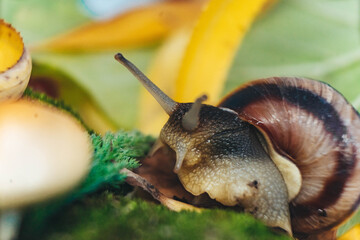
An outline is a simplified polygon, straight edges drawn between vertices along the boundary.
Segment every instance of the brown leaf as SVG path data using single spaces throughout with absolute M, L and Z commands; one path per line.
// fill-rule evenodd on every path
M 135 187 L 139 187 L 147 192 L 156 200 L 170 209 L 175 211 L 186 210 L 190 210 L 199 211 L 203 208 L 229 208 L 212 199 L 205 193 L 199 196 L 195 196 L 188 192 L 182 185 L 177 175 L 173 171 L 175 163 L 175 152 L 165 146 L 163 146 L 150 157 L 147 157 L 141 161 L 142 165 L 133 172 L 126 169 L 121 170 L 121 172 L 127 174 L 127 183 Z M 238 211 L 242 211 L 242 207 L 231 207 L 232 210 Z M 145 197 L 141 193 L 141 197 Z
M 136 171 L 139 175 L 146 179 L 152 184 L 161 192 L 167 197 L 172 198 L 180 199 L 189 203 L 193 201 L 194 196 L 185 190 L 177 176 L 173 171 L 175 162 L 175 153 L 170 149 L 166 149 L 166 147 L 163 147 L 152 156 L 145 158 L 142 162 L 142 164 Z
M 127 178 L 126 180 L 130 185 L 140 187 L 149 193 L 150 193 L 153 198 L 157 200 L 165 206 L 174 211 L 190 210 L 191 211 L 201 211 L 201 209 L 186 203 L 175 200 L 166 196 L 162 193 L 153 185 L 144 178 L 137 174 L 127 169 L 123 169 L 119 172 L 127 174 Z

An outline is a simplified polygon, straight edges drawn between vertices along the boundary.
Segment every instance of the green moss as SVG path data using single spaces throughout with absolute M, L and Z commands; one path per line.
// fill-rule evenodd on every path
M 128 132 L 121 131 L 116 133 L 108 133 L 103 136 L 95 134 L 91 135 L 94 152 L 91 170 L 80 189 L 74 193 L 76 196 L 87 194 L 103 188 L 108 189 L 119 189 L 124 181 L 126 176 L 124 174 L 120 174 L 119 171 L 124 168 L 131 169 L 138 167 L 139 165 L 138 159 L 144 157 L 149 150 L 154 140 L 152 137 L 143 135 L 138 131 Z
M 118 172 L 123 168 L 131 169 L 139 166 L 138 159 L 145 156 L 154 140 L 153 138 L 145 136 L 136 131 L 130 132 L 121 131 L 117 133 L 109 133 L 104 136 L 93 134 L 91 137 L 94 148 L 93 161 L 88 175 L 81 185 L 66 195 L 48 202 L 32 207 L 25 212 L 24 221 L 22 228 L 23 232 L 36 235 L 41 233 L 51 225 L 48 220 L 55 216 L 65 208 L 77 201 L 90 195 L 104 190 L 108 190 L 122 194 L 128 193 L 130 187 L 124 183 L 125 179 L 125 175 Z
M 19 238 L 27 240 L 36 239 L 75 239 L 177 239 L 288 239 L 287 237 L 278 235 L 271 231 L 261 223 L 250 216 L 244 214 L 222 210 L 206 210 L 201 213 L 189 212 L 173 212 L 160 205 L 145 202 L 141 200 L 132 200 L 123 196 L 132 188 L 123 182 L 126 176 L 119 174 L 119 170 L 125 167 L 130 169 L 139 166 L 137 160 L 145 155 L 154 139 L 143 135 L 138 132 L 121 132 L 114 134 L 107 134 L 103 136 L 93 134 L 92 139 L 94 150 L 93 162 L 88 176 L 80 186 L 66 196 L 39 205 L 26 210 L 20 232 Z
M 233 212 L 221 210 L 207 210 L 201 213 L 189 212 L 184 211 L 179 213 L 170 211 L 163 206 L 152 204 L 139 200 L 132 200 L 106 192 L 99 195 L 86 198 L 63 211 L 54 218 L 53 218 L 50 226 L 42 235 L 29 237 L 28 235 L 23 235 L 21 239 L 50 239 L 54 240 L 67 239 L 150 239 L 258 239 L 289 239 L 287 237 L 275 234 L 262 224 L 250 216 Z

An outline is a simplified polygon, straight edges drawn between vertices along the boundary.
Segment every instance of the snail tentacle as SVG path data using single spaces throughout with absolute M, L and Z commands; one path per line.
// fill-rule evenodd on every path
M 129 61 L 120 53 L 119 53 L 115 55 L 115 59 L 126 67 L 143 85 L 152 95 L 158 102 L 169 116 L 172 114 L 176 108 L 178 104 L 168 96 L 160 89 L 149 79 L 133 64 Z

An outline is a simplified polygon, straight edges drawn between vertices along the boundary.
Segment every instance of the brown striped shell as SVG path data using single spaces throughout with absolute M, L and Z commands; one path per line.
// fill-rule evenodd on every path
M 246 209 L 254 206 L 254 213 L 264 213 L 261 219 L 271 226 L 278 226 L 302 239 L 335 239 L 334 229 L 357 209 L 360 201 L 360 166 L 359 162 L 360 124 L 359 114 L 345 99 L 342 95 L 328 85 L 320 82 L 302 78 L 271 78 L 254 81 L 239 88 L 223 100 L 218 108 L 207 105 L 201 105 L 201 97 L 194 103 L 178 103 L 171 99 L 154 84 L 134 65 L 119 53 L 114 57 L 131 71 L 160 104 L 170 117 L 162 130 L 156 148 L 165 144 L 176 152 L 176 165 L 174 169 L 186 189 L 191 192 L 184 184 L 184 176 L 194 175 L 188 183 L 194 187 L 194 182 L 205 181 L 204 186 L 198 193 L 215 191 L 220 194 L 212 194 L 214 199 L 222 198 L 224 190 L 230 200 L 250 200 L 242 206 Z M 290 225 L 288 211 L 285 215 L 286 224 L 277 224 L 279 204 L 273 202 L 281 196 L 285 207 L 290 198 L 291 225 L 292 231 L 286 227 Z M 277 162 L 278 159 L 285 159 L 288 172 L 296 172 L 295 177 L 301 173 L 301 177 L 289 184 L 289 176 L 284 173 Z M 253 166 L 259 163 L 271 163 L 277 174 L 262 174 L 268 172 L 268 166 Z M 261 139 L 251 124 L 263 133 L 268 146 Z M 221 186 L 216 182 L 215 188 L 208 189 L 214 180 L 223 182 Z M 256 200 L 265 200 L 261 196 L 266 196 L 267 203 L 258 205 Z M 245 174 L 232 173 L 240 166 Z M 299 187 L 298 190 L 289 191 L 289 185 Z M 272 210 L 271 215 L 266 215 L 268 209 Z M 247 182 L 256 175 L 254 182 Z M 289 195 L 283 196 L 287 188 Z M 272 191 L 281 186 L 280 191 Z M 280 179 L 282 184 L 273 181 Z M 245 175 L 250 179 L 242 180 Z M 199 176 L 198 172 L 207 172 Z M 232 188 L 228 191 L 228 182 Z M 248 195 L 246 190 L 252 188 Z M 208 175 L 210 179 L 202 179 Z M 192 168 L 200 170 L 194 172 Z M 233 182 L 232 177 L 237 178 Z
M 291 220 L 294 233 L 301 234 L 317 233 L 331 229 L 338 225 L 352 214 L 358 207 L 360 200 L 360 118 L 358 113 L 346 100 L 341 94 L 325 83 L 303 78 L 275 77 L 253 81 L 237 89 L 223 100 L 219 106 L 228 108 L 237 112 L 240 118 L 257 127 L 271 142 L 277 153 L 286 157 L 296 164 L 302 174 L 302 185 L 299 193 L 290 203 Z

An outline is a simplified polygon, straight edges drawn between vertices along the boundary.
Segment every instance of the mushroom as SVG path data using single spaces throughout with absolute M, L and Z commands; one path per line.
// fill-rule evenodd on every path
M 32 67 L 31 61 L 31 57 L 28 51 L 24 45 L 21 37 L 19 33 L 9 24 L 0 19 L 0 33 L 1 31 L 0 40 L 0 101 L 3 101 L 11 99 L 14 100 L 20 98 L 26 87 L 29 81 L 30 76 Z
M 22 208 L 34 203 L 54 197 L 72 189 L 88 172 L 92 155 L 92 147 L 88 133 L 77 120 L 67 113 L 41 102 L 22 99 L 15 102 L 0 103 L 0 228 L 0 239 L 16 239 L 16 228 L 20 218 L 20 212 Z

